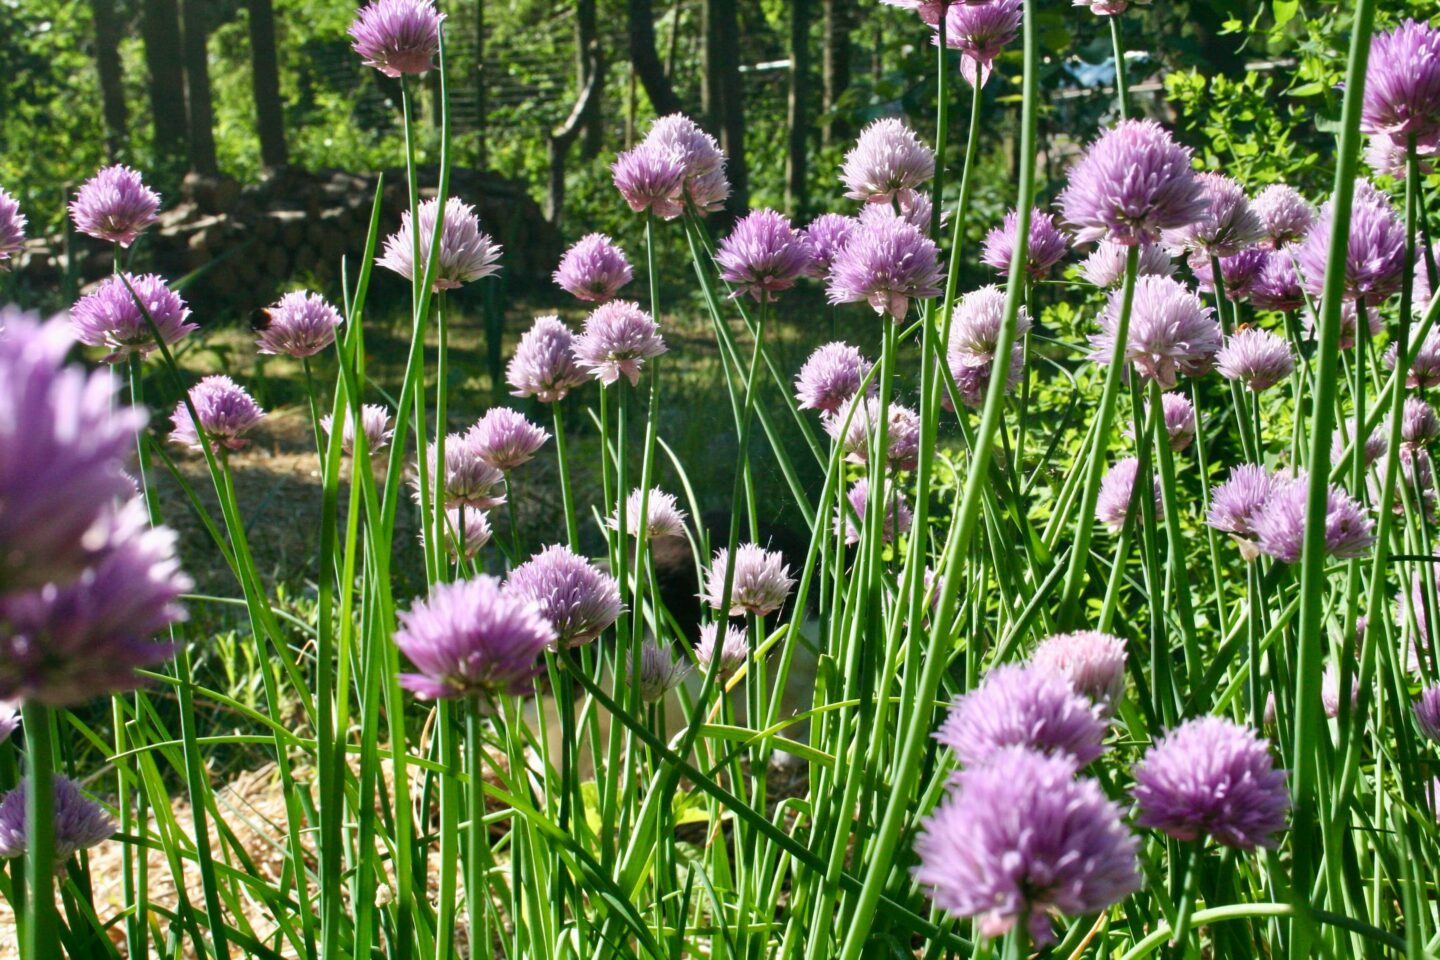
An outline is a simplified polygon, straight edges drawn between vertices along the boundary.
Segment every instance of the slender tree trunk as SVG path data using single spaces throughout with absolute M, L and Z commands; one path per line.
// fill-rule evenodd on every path
M 583 91 L 589 79 L 589 74 L 592 64 L 599 64 L 603 71 L 603 56 L 591 57 L 588 53 L 592 44 L 600 42 L 597 26 L 596 0 L 577 0 L 576 13 L 576 91 Z M 582 136 L 582 157 L 591 158 L 598 155 L 601 149 L 604 126 L 600 99 L 603 93 L 603 73 L 593 95 L 593 102 Z
M 112 162 L 120 159 L 128 141 L 127 120 L 127 109 L 124 90 L 122 66 L 119 54 L 120 27 L 116 18 L 114 0 L 90 0 L 95 33 L 95 58 L 101 93 L 107 158 Z
M 251 47 L 252 83 L 262 164 L 267 168 L 282 166 L 289 162 L 285 133 L 283 105 L 281 100 L 273 0 L 249 0 L 249 34 Z
M 172 171 L 183 168 L 187 154 L 187 114 L 185 98 L 184 72 L 180 55 L 181 41 L 177 0 L 143 0 L 141 27 L 149 76 L 148 86 L 157 164 Z
M 831 118 L 850 81 L 851 41 L 850 0 L 823 0 L 823 109 L 827 117 L 823 130 L 824 143 L 828 145 L 835 139 L 842 139 L 849 136 L 846 123 Z
M 786 207 L 793 216 L 801 216 L 807 204 L 807 167 L 809 126 L 807 104 L 810 86 L 810 52 L 809 39 L 812 16 L 812 0 L 791 0 L 790 46 L 791 66 L 788 95 L 788 147 L 786 171 Z
M 707 0 L 708 26 L 711 53 L 706 72 L 714 71 L 712 97 L 718 101 L 719 116 L 717 126 L 721 146 L 728 158 L 727 171 L 733 189 L 726 209 L 738 216 L 748 207 L 748 169 L 745 155 L 743 86 L 740 71 L 739 29 L 736 0 Z
M 721 76 L 723 69 L 723 59 L 721 53 L 722 42 L 717 32 L 718 14 L 717 5 L 725 0 L 702 0 L 702 46 L 701 109 L 705 126 L 712 130 L 719 130 L 723 122 L 723 83 Z
M 485 0 L 474 0 L 475 91 L 476 129 L 475 133 L 476 153 L 476 165 L 479 170 L 485 170 L 488 164 L 487 121 L 487 88 L 484 53 L 485 45 Z
M 189 109 L 189 152 L 191 169 L 202 174 L 213 174 L 219 172 L 213 130 L 213 106 L 208 68 L 206 0 L 183 0 L 184 19 L 183 52 L 187 102 Z
M 661 116 L 682 111 L 682 104 L 667 75 L 656 49 L 653 8 L 651 0 L 627 0 L 630 56 L 634 70 L 646 92 L 656 114 Z

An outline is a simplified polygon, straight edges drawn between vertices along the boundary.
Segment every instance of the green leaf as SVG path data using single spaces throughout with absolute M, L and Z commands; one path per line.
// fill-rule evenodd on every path
M 1275 20 L 1276 28 L 1284 27 L 1298 12 L 1299 0 L 1273 0 L 1273 13 Z

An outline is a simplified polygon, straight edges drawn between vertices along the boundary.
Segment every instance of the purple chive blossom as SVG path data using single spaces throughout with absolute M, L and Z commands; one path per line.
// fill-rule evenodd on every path
M 657 488 L 652 488 L 645 498 L 645 534 L 648 539 L 685 536 L 686 513 L 678 505 L 676 497 Z M 627 497 L 625 507 L 625 530 L 628 535 L 637 536 L 640 528 L 641 502 L 644 491 L 636 488 Z M 612 515 L 606 522 L 611 529 L 619 529 L 618 516 Z
M 504 473 L 485 460 L 470 434 L 451 433 L 445 437 L 443 494 L 445 508 L 464 506 L 482 510 L 494 508 L 506 502 Z M 432 503 L 437 483 L 438 465 L 436 444 L 427 446 L 427 476 L 430 486 Z M 418 468 L 413 479 L 416 503 L 421 502 Z
M 296 291 L 285 295 L 265 312 L 264 326 L 260 328 L 257 346 L 260 353 L 301 358 L 312 356 L 327 348 L 335 341 L 336 331 L 343 321 L 340 313 L 320 295 L 304 291 Z
M 1137 824 L 1186 842 L 1208 836 L 1223 845 L 1244 849 L 1274 845 L 1273 834 L 1285 829 L 1290 802 L 1284 771 L 1274 769 L 1268 742 L 1251 730 L 1221 717 L 1207 716 L 1184 722 L 1152 746 L 1136 769 L 1133 792 L 1138 808 Z
M 1299 562 L 1304 536 L 1306 503 L 1308 495 L 1308 480 L 1304 475 L 1277 486 L 1253 522 L 1260 552 L 1287 563 Z M 1350 559 L 1364 555 L 1374 542 L 1374 524 L 1362 506 L 1339 487 L 1331 485 L 1327 499 L 1326 532 L 1326 553 L 1336 559 Z
M 1162 231 L 1183 228 L 1206 217 L 1210 205 L 1204 188 L 1191 169 L 1191 152 L 1173 141 L 1168 132 L 1152 121 L 1123 120 L 1095 141 L 1070 174 L 1068 184 L 1058 199 L 1065 220 L 1075 228 L 1076 240 L 1081 243 L 1106 239 L 1124 245 L 1159 241 Z
M 632 149 L 619 155 L 611 167 L 614 185 L 634 212 L 650 212 L 664 220 L 673 220 L 684 212 L 685 167 L 681 155 L 665 147 L 643 143 Z
M 1102 479 L 1096 505 L 1096 518 L 1113 532 L 1118 533 L 1123 529 L 1130 513 L 1139 465 L 1138 458 L 1126 457 L 1116 462 Z M 1152 477 L 1154 502 L 1158 511 L 1161 507 L 1161 492 L 1158 480 Z M 1141 514 L 1138 503 L 1135 507 L 1137 517 Z
M 1368 181 L 1357 181 L 1352 212 L 1345 265 L 1344 298 L 1351 300 L 1363 297 L 1367 304 L 1376 305 L 1400 289 L 1403 278 L 1405 247 L 1404 225 L 1390 202 L 1373 189 L 1361 190 L 1362 183 L 1368 188 Z M 1333 211 L 1327 201 L 1305 238 L 1295 249 L 1303 288 L 1315 298 L 1323 295 L 1324 277 L 1329 258 Z
M 1420 573 L 1411 575 L 1410 589 L 1397 598 L 1398 623 L 1410 638 L 1407 648 L 1406 669 L 1413 675 L 1428 674 L 1432 666 L 1431 643 L 1425 586 Z M 1431 573 L 1436 590 L 1440 590 L 1440 577 Z M 1410 624 L 1413 613 L 1414 625 Z
M 682 181 L 684 194 L 697 211 L 703 214 L 721 209 L 730 192 L 730 185 L 725 174 L 725 157 L 714 138 L 707 134 L 692 120 L 680 114 L 674 114 L 656 119 L 644 142 L 652 147 L 671 152 L 680 162 L 682 169 Z
M 1101 912 L 1141 888 L 1136 856 L 1137 840 L 1124 824 L 1119 806 L 1105 797 L 1095 780 L 1074 778 L 1074 764 L 1065 757 L 1046 757 L 1026 749 L 1014 748 L 998 753 L 991 764 L 962 771 L 955 777 L 955 788 L 922 823 L 915 847 L 919 861 L 913 879 L 927 890 L 935 906 L 950 915 L 975 918 L 980 936 L 999 937 L 1024 918 L 1031 941 L 1040 948 L 1055 940 L 1048 914 L 1079 916 Z
M 1321 700 L 1326 716 L 1333 719 L 1339 717 L 1341 706 L 1340 684 L 1341 679 L 1335 663 L 1327 663 L 1322 679 Z M 1349 707 L 1352 712 L 1358 708 L 1359 692 L 1359 676 L 1352 672 L 1350 703 Z
M 779 609 L 785 602 L 796 581 L 789 576 L 789 567 L 780 551 L 768 551 L 756 544 L 748 543 L 739 545 L 736 554 L 730 597 L 729 616 L 755 615 L 763 617 Z M 713 609 L 719 610 L 723 599 L 729 559 L 728 549 L 717 550 L 705 578 L 702 600 Z
M 1275 492 L 1285 482 L 1261 466 L 1253 464 L 1242 464 L 1232 468 L 1227 479 L 1211 490 L 1211 502 L 1206 523 L 1214 529 L 1244 537 L 1254 535 L 1257 518 Z
M 744 665 L 750 654 L 749 644 L 744 629 L 731 625 L 725 625 L 723 639 L 719 640 L 717 652 L 717 639 L 720 633 L 720 624 L 708 623 L 700 627 L 699 639 L 693 652 L 701 670 L 708 673 L 718 656 L 718 664 L 715 668 L 718 680 L 725 680 L 732 676 Z
M 908 314 L 911 299 L 934 297 L 940 294 L 942 277 L 937 246 L 917 228 L 898 218 L 890 217 L 863 223 L 832 264 L 828 288 L 828 299 L 831 304 L 865 301 L 879 314 L 887 313 L 898 322 Z
M 1080 266 L 1081 275 L 1088 282 L 1098 287 L 1105 288 L 1117 286 L 1123 281 L 1126 261 L 1129 247 L 1103 239 L 1097 247 Z M 1148 242 L 1140 245 L 1140 253 L 1137 265 L 1137 276 L 1173 276 L 1176 268 L 1172 258 L 1162 245 Z
M 1433 518 L 1436 494 L 1434 479 L 1434 467 L 1432 458 L 1425 448 L 1411 444 L 1402 443 L 1399 449 L 1401 484 L 1415 496 L 1426 515 Z M 1397 490 L 1394 508 L 1396 513 L 1402 513 L 1404 508 L 1403 498 Z
M 473 207 L 452 196 L 445 203 L 437 260 L 432 286 L 435 291 L 458 288 L 467 283 L 498 273 L 501 248 L 489 235 L 480 230 L 478 217 Z M 401 227 L 386 239 L 382 255 L 376 262 L 408 279 L 416 278 L 415 241 L 409 210 L 402 213 Z M 419 206 L 420 249 L 432 249 L 436 222 L 440 212 L 439 199 L 423 201 Z M 428 268 L 428 257 L 418 270 L 422 277 Z
M 175 343 L 199 327 L 187 321 L 191 314 L 184 300 L 167 286 L 163 278 L 153 274 L 140 275 L 126 274 L 107 278 L 72 307 L 71 319 L 76 339 L 85 344 L 109 348 L 112 352 L 103 359 L 108 363 L 122 363 L 133 355 L 144 358 L 157 348 L 146 318 L 147 313 L 167 345 Z
M 1379 428 L 1369 434 L 1363 445 L 1364 466 L 1368 468 L 1373 465 L 1388 449 L 1387 437 Z M 1358 431 L 1355 419 L 1351 418 L 1347 421 L 1343 435 L 1338 429 L 1332 439 L 1331 456 L 1332 462 L 1338 464 L 1344 456 L 1348 445 L 1347 438 L 1352 442 Z
M 175 556 L 176 533 L 164 527 L 151 527 L 143 503 L 137 498 L 109 513 L 88 534 L 101 544 L 90 566 L 71 582 L 0 595 L 0 700 L 32 700 L 52 706 L 67 706 L 136 687 L 140 682 L 134 670 L 163 662 L 174 653 L 172 644 L 155 636 L 185 617 L 178 598 L 193 587 Z
M 550 545 L 511 571 L 507 589 L 534 603 L 554 629 L 556 645 L 562 648 L 576 647 L 593 641 L 615 622 L 622 610 L 618 582 L 587 559 L 572 552 L 563 545 Z
M 1066 678 L 1075 690 L 1101 707 L 1109 715 L 1123 696 L 1125 689 L 1126 648 L 1123 639 L 1092 630 L 1050 636 L 1039 644 L 1030 660 L 1036 667 L 1053 671 Z
M 904 201 L 921 185 L 934 177 L 935 161 L 933 150 L 920 141 L 916 134 L 900 120 L 895 118 L 882 118 L 868 125 L 860 134 L 855 145 L 844 158 L 841 174 L 847 197 L 865 203 L 888 203 L 897 199 Z
M 965 361 L 951 350 L 947 355 L 947 363 L 956 385 L 961 402 L 972 408 L 978 408 L 983 405 L 992 377 L 994 363 L 972 364 Z M 1023 375 L 1025 354 L 1023 344 L 1018 342 L 1012 346 L 1005 390 L 1007 394 L 1013 394 Z M 949 411 L 954 409 L 954 402 L 947 392 L 942 397 L 942 406 Z
M 447 509 L 445 513 L 445 543 L 450 554 L 471 561 L 492 538 L 492 528 L 485 512 L 481 510 L 459 507 Z M 420 538 L 422 543 L 426 540 L 423 529 Z
M 864 205 L 855 218 L 862 228 L 883 220 L 900 220 L 914 227 L 923 234 L 929 236 L 933 211 L 933 202 L 925 191 L 915 191 L 895 203 L 873 203 Z
M 834 528 L 837 534 L 843 535 L 846 543 L 852 545 L 859 543 L 862 536 L 862 529 L 870 499 L 869 479 L 862 477 L 852 485 L 846 496 L 850 507 L 837 507 Z M 881 534 L 883 543 L 893 542 L 897 534 L 903 535 L 909 532 L 913 519 L 913 513 L 901 491 L 897 489 L 892 492 L 888 484 L 882 494 L 882 517 Z
M 648 703 L 655 703 L 661 700 L 667 693 L 680 685 L 690 671 L 690 665 L 684 659 L 675 657 L 669 652 L 660 648 L 652 639 L 642 646 L 638 687 L 642 700 Z
M 1407 19 L 1393 29 L 1373 36 L 1364 92 L 1361 130 L 1367 133 L 1387 136 L 1392 142 L 1403 145 L 1413 136 L 1420 145 L 1433 148 L 1440 142 L 1440 31 L 1423 22 Z
M 399 627 L 393 641 L 419 672 L 399 674 L 399 684 L 422 698 L 430 699 L 528 693 L 538 669 L 536 659 L 557 635 L 536 605 L 491 576 L 481 575 L 469 580 L 435 585 L 428 598 L 416 602 L 409 611 L 399 614 Z
M 723 279 L 735 286 L 735 295 L 745 293 L 758 302 L 773 299 L 774 294 L 793 287 L 797 280 L 810 270 L 815 256 L 803 233 L 796 231 L 787 218 L 771 209 L 760 209 L 751 212 L 737 223 L 729 235 L 720 243 L 716 258 Z
M 1162 414 L 1170 448 L 1173 452 L 1179 452 L 1188 448 L 1194 440 L 1197 430 L 1194 407 L 1191 401 L 1178 393 L 1167 392 L 1162 395 Z
M 21 717 L 18 704 L 0 701 L 0 744 L 5 743 L 21 725 Z
M 1406 383 L 1408 388 L 1425 390 L 1440 385 L 1440 330 L 1432 330 L 1421 343 L 1417 350 L 1407 375 Z M 1388 365 L 1393 368 L 1394 364 L 1393 350 L 1387 358 Z
M 1412 311 L 1415 317 L 1422 317 L 1428 310 L 1434 296 L 1429 279 L 1429 275 L 1424 256 L 1417 256 L 1412 283 Z
M 1342 302 L 1340 314 L 1340 331 L 1338 345 L 1340 349 L 1347 350 L 1355 347 L 1358 328 L 1358 312 L 1355 301 L 1347 300 Z M 1370 337 L 1374 338 L 1380 334 L 1383 329 L 1383 324 L 1376 309 L 1366 309 L 1367 322 L 1366 326 Z M 1318 329 L 1315 315 L 1307 309 L 1302 316 L 1304 328 L 1307 336 L 1313 339 L 1318 339 Z M 1419 364 L 1419 360 L 1412 368 L 1412 373 Z M 1435 360 L 1440 364 L 1440 353 Z
M 1430 404 L 1416 397 L 1409 397 L 1404 400 L 1402 419 L 1402 438 L 1404 442 L 1421 446 L 1440 435 L 1440 421 Z
M 1015 39 L 1023 19 L 1023 0 L 991 0 L 983 3 L 962 3 L 951 6 L 946 16 L 946 46 L 961 52 L 961 74 L 972 87 L 984 86 L 990 74 L 994 60 L 1003 52 L 1004 47 Z M 933 40 L 938 43 L 938 30 Z
M 7 268 L 9 260 L 22 249 L 25 237 L 24 233 L 28 220 L 20 211 L 18 202 L 6 190 L 0 189 L 0 270 Z
M 493 407 L 466 433 L 465 442 L 478 458 L 500 471 L 508 473 L 532 459 L 534 455 L 551 437 L 548 432 L 532 423 L 520 413 L 507 407 Z
M 816 410 L 833 415 L 857 393 L 872 365 L 855 347 L 843 342 L 831 342 L 818 347 L 805 362 L 795 379 L 795 390 L 799 408 Z
M 1302 240 L 1308 233 L 1315 220 L 1316 212 L 1313 206 L 1295 189 L 1284 184 L 1273 184 L 1261 191 L 1251 203 L 1251 209 L 1260 220 L 1265 236 L 1261 241 L 1261 246 L 1273 250 L 1279 250 L 1292 243 Z
M 120 468 L 148 417 L 142 409 L 113 405 L 114 381 L 108 373 L 85 373 L 79 366 L 65 367 L 64 359 L 73 342 L 68 324 L 59 319 L 40 325 L 37 316 L 6 306 L 0 309 L 0 416 L 0 583 L 0 593 L 50 583 L 68 583 L 84 569 L 95 548 L 88 534 L 115 499 L 133 493 L 133 485 Z
M 632 302 L 616 300 L 598 307 L 587 317 L 582 332 L 573 342 L 573 352 L 579 366 L 604 385 L 614 384 L 622 374 L 627 377 L 632 385 L 637 385 L 644 361 L 665 353 L 667 348 L 651 315 Z
M 1414 710 L 1417 726 L 1422 734 L 1432 742 L 1440 743 L 1440 684 L 1425 687 L 1421 692 L 1419 698 L 1414 704 Z
M 1087 8 L 1094 14 L 1098 16 L 1116 16 L 1126 11 L 1131 2 L 1142 5 L 1148 5 L 1151 0 L 1072 0 L 1072 6 Z
M 444 16 L 435 9 L 433 0 L 375 0 L 358 11 L 347 32 L 353 41 L 352 49 L 363 58 L 363 62 L 392 78 L 424 74 L 433 68 L 440 41 L 440 26 Z
M 1225 344 L 1216 355 L 1216 368 L 1224 378 L 1239 381 L 1252 391 L 1260 392 L 1280 382 L 1294 371 L 1294 358 L 1288 341 L 1279 335 L 1256 328 L 1247 328 L 1236 332 L 1226 339 Z
M 54 802 L 54 863 L 57 871 L 79 852 L 94 847 L 114 835 L 118 827 L 98 803 L 82 792 L 76 784 L 63 775 L 55 774 L 53 780 Z M 16 858 L 25 854 L 28 846 L 26 795 L 28 781 L 23 780 L 0 801 L 0 859 Z
M 366 440 L 368 453 L 372 456 L 383 450 L 389 443 L 393 436 L 393 424 L 388 408 L 377 404 L 364 404 L 361 409 L 360 425 Z M 353 454 L 356 435 L 354 417 L 347 415 L 344 425 L 341 441 L 342 450 L 348 455 Z M 327 435 L 331 433 L 333 422 L 333 415 L 327 414 L 321 417 L 320 425 Z
M 963 767 L 971 767 L 987 763 L 1008 747 L 1024 747 L 1046 755 L 1064 756 L 1077 766 L 1085 766 L 1102 754 L 1107 725 L 1100 708 L 1076 691 L 1068 678 L 1044 666 L 1006 664 L 991 668 L 979 687 L 955 699 L 948 714 L 936 732 L 936 740 L 950 748 Z
M 933 27 L 938 25 L 947 8 L 953 3 L 968 2 L 977 2 L 977 0 L 881 0 L 882 4 L 915 11 L 925 23 Z
M 1250 297 L 1261 274 L 1272 256 L 1269 251 L 1256 247 L 1249 247 L 1233 255 L 1218 258 L 1226 300 L 1238 302 Z M 1210 294 L 1215 290 L 1212 262 L 1209 256 L 1197 252 L 1188 262 L 1196 278 L 1200 290 Z
M 822 279 L 826 278 L 834 260 L 850 239 L 859 224 L 855 218 L 833 213 L 827 213 L 819 216 L 805 228 L 804 234 L 813 255 L 809 271 L 810 276 Z
M 1265 235 L 1264 226 L 1252 208 L 1242 186 L 1232 178 L 1218 173 L 1202 172 L 1194 176 L 1204 192 L 1207 210 L 1204 216 L 1187 225 L 1165 230 L 1164 239 L 1174 252 L 1195 251 L 1207 255 L 1228 257 L 1261 240 Z
M 573 350 L 574 336 L 567 326 L 554 315 L 537 317 L 531 328 L 521 338 L 507 367 L 507 381 L 512 388 L 512 395 L 520 397 L 534 396 L 542 402 L 551 403 L 561 400 L 573 389 L 585 383 L 588 377 L 576 360 Z
M 1363 160 L 1377 176 L 1387 176 L 1403 182 L 1407 174 L 1408 158 L 1406 142 L 1397 142 L 1387 135 L 1380 134 L 1369 137 L 1362 155 Z M 1428 146 L 1417 142 L 1417 166 L 1422 175 L 1429 176 L 1435 169 L 1434 156 L 1440 141 L 1434 145 Z
M 259 424 L 266 414 L 245 389 L 225 375 L 212 375 L 202 379 L 189 393 L 196 415 L 215 453 L 245 449 L 249 442 L 246 436 Z M 171 442 L 200 450 L 201 443 L 189 410 L 183 401 L 178 403 L 171 418 L 173 427 L 170 437 Z
M 830 437 L 841 444 L 846 461 L 863 465 L 868 459 L 872 427 L 878 427 L 882 414 L 878 398 L 869 395 L 859 401 L 854 397 L 834 414 L 825 417 L 824 426 Z M 920 426 L 918 414 L 908 407 L 893 402 L 884 414 L 887 421 L 887 462 L 894 470 L 912 470 L 917 464 Z
M 1297 310 L 1306 305 L 1291 247 L 1287 247 L 1276 251 L 1266 258 L 1262 267 L 1250 283 L 1248 293 L 1251 303 L 1259 310 L 1291 311 Z
M 633 270 L 623 250 L 605 234 L 592 233 L 573 244 L 564 254 L 553 277 L 556 284 L 582 301 L 602 303 L 612 299 L 618 291 L 633 280 Z
M 949 345 L 952 366 L 958 361 L 973 366 L 986 365 L 994 361 L 1005 316 L 1006 294 L 999 286 L 987 285 L 965 295 L 955 307 Z M 1015 341 L 1019 341 L 1030 330 L 1031 324 L 1027 311 L 1020 306 L 1016 320 Z
M 1055 225 L 1053 215 L 1034 209 L 1031 216 L 1026 267 L 1030 279 L 1043 279 L 1068 251 L 1068 240 Z M 1002 225 L 990 230 L 984 241 L 981 261 L 999 272 L 1009 273 L 1018 227 L 1018 213 L 1012 211 L 1006 214 Z
M 91 179 L 81 186 L 69 206 L 72 219 L 79 231 L 95 238 L 116 243 L 128 248 L 144 230 L 156 222 L 160 201 L 159 195 L 145 185 L 139 172 L 122 165 L 113 165 L 102 169 Z
M 1204 306 L 1198 297 L 1179 282 L 1167 277 L 1148 276 L 1138 278 L 1135 285 L 1130 325 L 1124 356 L 1144 378 L 1156 380 L 1164 390 L 1175 388 L 1179 375 L 1201 376 L 1211 368 L 1215 355 L 1221 346 L 1221 332 L 1210 308 Z M 1123 302 L 1123 291 L 1117 289 L 1110 294 L 1107 306 L 1100 319 L 1100 332 L 1090 336 L 1092 361 L 1108 365 L 1114 350 L 1114 335 L 1119 323 Z

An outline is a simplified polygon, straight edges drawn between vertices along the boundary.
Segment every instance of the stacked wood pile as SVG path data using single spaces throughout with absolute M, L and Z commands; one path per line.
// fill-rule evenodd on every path
M 378 177 L 336 170 L 306 171 L 283 167 L 269 172 L 257 183 L 242 187 L 231 178 L 187 175 L 177 200 L 167 199 L 158 224 L 139 241 L 132 269 L 159 272 L 173 281 L 189 276 L 184 293 L 194 308 L 243 312 L 272 302 L 283 287 L 299 284 L 337 295 L 342 260 L 347 261 L 352 283 L 363 251 Z M 545 284 L 562 251 L 560 237 L 521 185 L 498 175 L 457 167 L 451 171 L 450 193 L 475 206 L 484 229 L 503 245 L 503 273 L 509 285 Z M 65 237 L 31 239 L 17 266 L 28 284 L 58 284 L 65 271 Z M 69 255 L 82 286 L 107 276 L 112 271 L 112 247 L 90 238 L 71 236 Z M 380 241 L 397 227 L 410 202 L 403 169 L 384 174 Z M 422 197 L 435 196 L 436 178 L 433 171 L 421 175 Z

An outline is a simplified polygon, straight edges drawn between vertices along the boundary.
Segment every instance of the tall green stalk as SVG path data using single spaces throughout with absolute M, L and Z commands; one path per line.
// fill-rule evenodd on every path
M 21 707 L 26 744 L 26 773 L 25 814 L 26 832 L 24 924 L 21 931 L 20 960 L 50 960 L 61 956 L 58 926 L 54 898 L 55 840 L 54 754 L 50 710 L 37 702 L 27 699 Z

